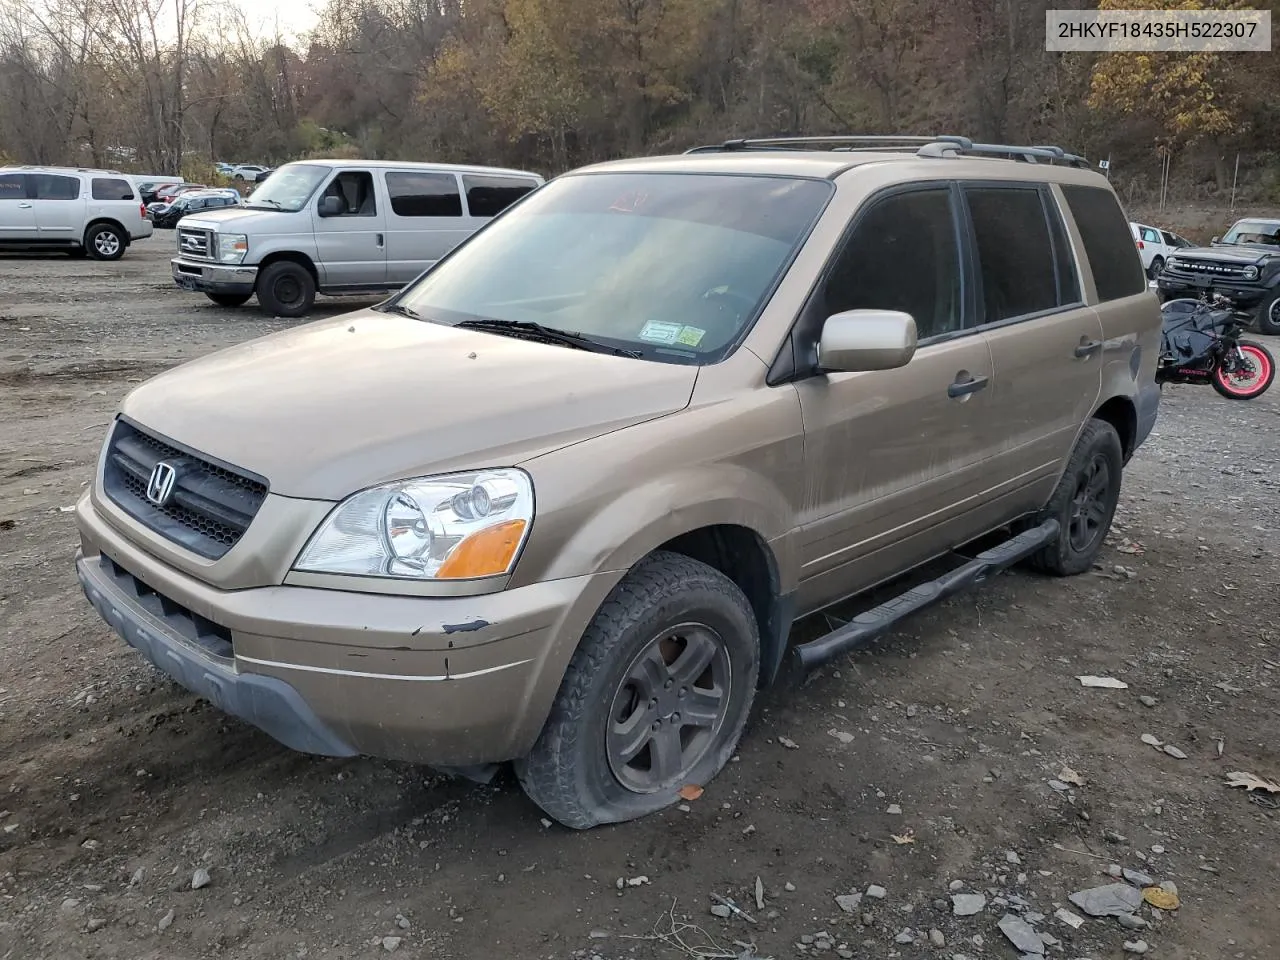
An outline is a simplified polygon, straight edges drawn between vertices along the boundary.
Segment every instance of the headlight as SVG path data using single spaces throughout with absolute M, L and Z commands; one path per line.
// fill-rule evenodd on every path
M 1181 262 L 1175 257 L 1171 257 L 1166 260 L 1165 265 L 1167 267 L 1177 267 L 1181 265 Z
M 533 521 L 533 486 L 527 474 L 517 469 L 495 469 L 474 472 L 410 479 L 366 490 L 351 496 L 332 511 L 301 552 L 293 568 L 300 571 L 419 580 L 469 579 L 504 575 L 511 571 Z
M 1245 267 L 1242 272 L 1242 277 L 1246 280 L 1256 280 L 1259 275 L 1259 267 L 1252 265 Z
M 219 262 L 237 264 L 242 262 L 247 253 L 248 247 L 247 236 L 243 234 L 227 234 L 217 234 L 217 254 Z

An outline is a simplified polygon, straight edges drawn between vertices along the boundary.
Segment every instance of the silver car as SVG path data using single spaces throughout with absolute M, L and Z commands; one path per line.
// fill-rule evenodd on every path
M 174 282 L 183 289 L 202 292 L 221 306 L 240 306 L 256 294 L 261 309 L 277 317 L 301 317 L 311 309 L 316 294 L 375 294 L 397 290 L 435 263 L 494 216 L 542 184 L 543 177 L 526 171 L 439 164 L 327 160 L 284 164 L 254 191 L 243 206 L 185 217 L 177 229 L 178 256 L 171 261 Z

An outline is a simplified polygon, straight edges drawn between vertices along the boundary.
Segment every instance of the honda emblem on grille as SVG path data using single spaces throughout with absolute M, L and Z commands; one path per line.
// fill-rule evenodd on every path
M 176 471 L 172 464 L 165 461 L 159 461 L 153 468 L 146 489 L 146 498 L 155 505 L 161 507 L 165 506 L 171 498 L 176 481 Z

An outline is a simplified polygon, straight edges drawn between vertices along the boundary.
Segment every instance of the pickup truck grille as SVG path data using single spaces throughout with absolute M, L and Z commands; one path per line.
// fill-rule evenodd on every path
M 1166 264 L 1166 268 L 1170 273 L 1235 281 L 1243 281 L 1243 272 L 1247 264 L 1232 262 L 1201 260 L 1193 260 L 1178 258 L 1175 264 Z
M 197 259 L 211 259 L 213 252 L 213 237 L 210 231 L 190 228 L 179 227 L 177 234 L 178 251 L 180 255 Z
M 266 480 L 177 447 L 146 432 L 123 419 L 118 419 L 109 442 L 104 470 L 104 488 L 109 499 L 148 528 L 206 558 L 219 559 L 240 540 L 265 499 L 269 488 Z

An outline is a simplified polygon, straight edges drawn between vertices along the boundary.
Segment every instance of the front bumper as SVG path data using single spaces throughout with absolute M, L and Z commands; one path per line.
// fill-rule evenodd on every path
M 76 508 L 82 548 L 75 565 L 87 597 L 111 627 L 156 666 L 191 691 L 256 726 L 294 750 L 341 757 L 358 753 L 441 766 L 467 766 L 512 759 L 526 754 L 542 728 L 577 640 L 614 581 L 607 575 L 563 579 L 475 597 L 408 597 L 286 586 L 221 591 L 154 559 L 109 523 L 86 494 Z
M 179 257 L 171 260 L 172 275 L 176 285 L 185 290 L 234 295 L 253 294 L 258 270 L 258 266 L 220 264 L 191 260 Z
M 1253 308 L 1261 304 L 1274 291 L 1256 284 L 1237 283 L 1206 276 L 1172 276 L 1165 272 L 1157 278 L 1157 290 L 1162 301 L 1180 298 L 1197 298 L 1206 291 L 1211 290 L 1231 299 L 1244 309 Z

